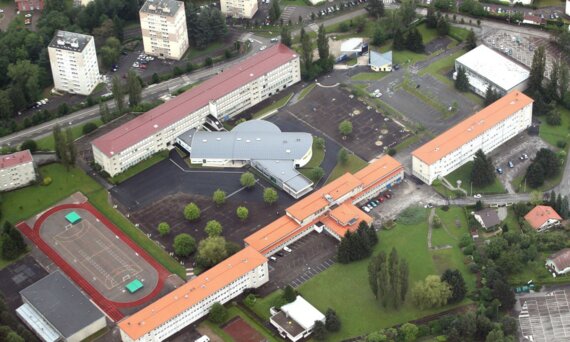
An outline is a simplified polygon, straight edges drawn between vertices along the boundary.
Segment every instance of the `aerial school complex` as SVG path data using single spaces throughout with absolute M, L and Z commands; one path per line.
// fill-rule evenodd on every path
M 372 218 L 358 208 L 354 204 L 368 199 L 402 181 L 404 177 L 404 167 L 390 156 L 383 156 L 355 174 L 347 173 L 286 209 L 286 214 L 245 239 L 246 247 L 237 253 L 148 306 L 119 322 L 120 333 L 123 341 L 161 341 L 176 333 L 207 314 L 211 306 L 216 302 L 225 303 L 238 296 L 247 288 L 257 288 L 269 281 L 267 258 L 289 244 L 314 231 L 319 232 L 326 231 L 339 240 L 348 231 L 355 231 L 361 221 L 372 222 Z

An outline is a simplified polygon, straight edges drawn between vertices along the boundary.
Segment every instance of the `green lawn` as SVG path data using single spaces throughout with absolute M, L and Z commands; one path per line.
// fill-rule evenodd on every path
M 513 207 L 509 207 L 508 210 L 507 218 L 503 221 L 503 224 L 506 224 L 510 230 L 515 230 L 513 231 L 521 232 L 521 228 L 512 208 Z
M 428 29 L 425 23 L 418 26 L 417 27 L 422 36 L 424 45 L 426 45 L 438 37 L 438 34 L 436 29 Z
M 536 285 L 551 284 L 570 283 L 570 276 L 560 277 L 554 278 L 546 269 L 544 265 L 546 258 L 552 253 L 539 253 L 539 254 L 536 260 L 528 263 L 523 269 L 522 271 L 516 274 L 509 277 L 509 282 L 513 285 L 521 285 L 526 284 L 529 280 L 533 280 Z
M 369 288 L 367 276 L 368 259 L 346 265 L 336 264 L 313 278 L 300 287 L 300 293 L 311 303 L 323 312 L 329 307 L 335 309 L 342 322 L 342 327 L 340 332 L 330 335 L 330 340 L 340 340 L 364 334 L 444 310 L 450 307 L 428 310 L 418 310 L 409 299 L 399 311 L 391 308 L 383 308 L 375 299 Z M 474 285 L 474 276 L 466 273 L 465 267 L 462 263 L 463 258 L 457 248 L 450 250 L 431 252 L 427 250 L 427 221 L 416 225 L 407 225 L 397 224 L 393 230 L 379 232 L 379 243 L 375 249 L 375 254 L 382 250 L 389 253 L 392 247 L 396 248 L 400 257 L 407 259 L 410 269 L 410 288 L 415 282 L 425 279 L 426 275 L 437 274 L 439 269 L 450 266 L 461 269 L 471 289 Z
M 302 89 L 299 95 L 298 100 L 299 101 L 303 100 L 316 86 L 316 83 L 311 83 L 306 87 Z
M 298 170 L 305 176 L 305 177 L 310 178 L 311 173 L 314 168 L 320 166 L 325 156 L 325 152 L 324 150 L 317 147 L 314 141 L 313 140 L 312 153 L 312 157 L 310 161 L 303 167 Z
M 436 211 L 436 213 L 441 220 L 443 225 L 445 225 L 453 240 L 458 241 L 464 235 L 469 233 L 467 221 L 463 207 L 450 207 L 448 211 L 444 211 L 438 208 Z
M 305 1 L 305 0 L 281 0 L 280 3 L 281 6 L 312 6 Z M 292 21 L 296 23 L 298 22 L 298 18 L 291 18 Z
M 449 72 L 454 66 L 455 60 L 466 52 L 462 50 L 460 50 L 450 55 L 442 58 L 441 58 L 434 62 L 430 64 L 419 72 L 419 75 L 422 76 L 426 74 L 429 74 L 439 79 L 438 75 L 444 77 L 443 75 Z
M 280 109 L 281 108 L 287 104 L 294 94 L 292 93 L 291 93 L 274 102 L 270 105 L 264 108 L 252 115 L 252 118 L 255 119 L 259 118 L 266 114 L 271 112 L 271 111 Z
M 552 7 L 556 6 L 557 7 L 564 6 L 564 1 L 558 0 L 537 0 L 534 4 L 535 6 L 540 7 Z
M 545 141 L 553 146 L 556 146 L 557 142 L 562 140 L 570 144 L 570 110 L 564 108 L 558 105 L 557 109 L 561 115 L 561 125 L 555 126 L 550 125 L 546 122 L 546 118 L 540 117 L 542 122 L 540 126 L 539 136 Z
M 470 31 L 466 29 L 454 26 L 450 26 L 449 34 L 448 35 L 452 38 L 459 41 L 464 41 L 467 37 Z
M 362 72 L 364 73 L 359 73 L 351 77 L 352 80 L 361 81 L 369 81 L 378 80 L 384 77 L 390 73 L 388 72 Z
M 165 150 L 159 152 L 144 160 L 129 168 L 121 173 L 116 175 L 110 179 L 111 183 L 115 184 L 119 184 L 141 172 L 147 169 L 161 161 L 169 157 L 169 151 Z
M 513 188 L 517 192 L 545 191 L 549 190 L 556 186 L 560 183 L 562 179 L 564 166 L 561 166 L 561 171 L 554 177 L 549 179 L 545 179 L 544 184 L 536 188 L 532 188 L 525 183 L 525 174 L 515 177 L 511 183 Z
M 211 55 L 212 52 L 219 49 L 223 47 L 225 45 L 221 42 L 215 42 L 210 44 L 205 48 L 201 50 L 195 49 L 188 49 L 190 50 L 188 54 L 186 55 L 186 59 L 190 60 L 199 57 L 207 55 Z
M 50 134 L 49 136 L 43 138 L 36 141 L 38 146 L 38 150 L 43 151 L 54 151 L 55 149 L 53 135 Z M 83 136 L 83 127 L 85 124 L 75 126 L 71 128 L 72 134 L 74 140 L 79 138 L 79 137 Z M 95 123 L 98 127 L 102 125 L 102 121 L 99 119 L 97 119 L 89 122 Z
M 355 173 L 363 168 L 369 164 L 357 156 L 353 154 L 349 154 L 348 162 L 344 165 L 339 163 L 338 162 L 334 169 L 331 172 L 327 180 L 327 184 L 332 181 L 341 176 L 347 172 L 351 173 Z
M 78 168 L 67 170 L 60 164 L 51 164 L 38 168 L 43 178 L 50 176 L 53 182 L 48 186 L 31 186 L 6 193 L 3 196 L 2 206 L 3 220 L 7 220 L 13 223 L 17 223 L 52 206 L 65 198 L 78 191 L 86 195 L 91 203 L 124 232 L 136 243 L 144 249 L 155 259 L 171 272 L 180 275 L 184 280 L 185 276 L 184 268 L 159 247 L 120 213 L 111 207 L 108 201 L 108 193 L 100 185 Z
M 466 190 L 468 195 L 471 195 L 471 173 L 473 162 L 469 162 L 449 174 L 445 178 L 454 186 L 456 186 L 456 181 L 461 179 L 462 183 L 462 188 Z M 479 194 L 494 194 L 505 193 L 505 189 L 496 176 L 494 183 L 488 186 L 480 188 L 473 185 L 473 194 L 481 193 Z

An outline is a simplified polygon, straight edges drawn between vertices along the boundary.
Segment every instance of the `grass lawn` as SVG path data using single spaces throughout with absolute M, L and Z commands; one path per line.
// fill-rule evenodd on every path
M 392 50 L 393 52 L 393 63 L 396 64 L 413 64 L 413 63 L 425 60 L 430 57 L 426 54 L 421 53 L 417 53 L 407 50 L 401 50 L 403 51 L 394 50 L 392 46 L 392 40 L 388 40 L 379 50 L 381 52 L 386 52 Z
M 312 170 L 316 167 L 320 166 L 325 156 L 325 151 L 322 149 L 317 147 L 314 141 L 313 140 L 312 151 L 312 157 L 310 161 L 302 168 L 298 170 L 306 177 L 310 179 L 310 177 Z
M 418 26 L 417 27 L 422 36 L 424 45 L 426 45 L 438 37 L 438 34 L 436 29 L 428 29 L 425 23 Z
M 364 73 L 359 73 L 351 77 L 352 80 L 361 81 L 370 81 L 382 79 L 384 77 L 390 73 L 388 72 L 362 72 Z
M 536 260 L 528 263 L 523 269 L 522 271 L 514 275 L 509 276 L 509 282 L 513 285 L 521 285 L 526 284 L 529 280 L 533 280 L 534 283 L 538 285 L 549 284 L 553 284 L 570 283 L 570 276 L 560 277 L 554 278 L 546 269 L 544 265 L 546 258 L 552 253 L 539 253 L 539 254 Z
M 456 186 L 456 181 L 461 179 L 462 183 L 461 187 L 468 192 L 468 195 L 471 195 L 471 172 L 473 164 L 472 161 L 465 164 L 445 177 L 453 186 Z M 505 189 L 496 176 L 494 182 L 494 183 L 490 185 L 481 188 L 474 186 L 472 190 L 474 194 L 478 193 L 485 194 L 494 194 L 505 193 Z
M 31 186 L 3 194 L 2 206 L 3 220 L 7 220 L 13 223 L 17 223 L 52 206 L 75 192 L 80 191 L 87 196 L 90 202 L 134 241 L 171 272 L 180 275 L 184 280 L 185 276 L 184 268 L 159 247 L 120 213 L 111 207 L 108 201 L 108 193 L 100 185 L 78 168 L 67 170 L 60 164 L 49 164 L 38 169 L 43 178 L 50 176 L 53 182 L 48 186 Z
M 369 164 L 357 156 L 353 154 L 349 154 L 348 162 L 344 165 L 339 163 L 338 162 L 334 169 L 331 172 L 327 180 L 327 184 L 332 181 L 341 176 L 347 172 L 351 173 L 355 173 L 363 168 Z
M 135 165 L 115 176 L 110 179 L 111 183 L 116 184 L 121 183 L 139 173 L 145 170 L 163 160 L 168 158 L 170 152 L 165 150 L 166 151 L 161 151 L 157 153 Z
M 452 38 L 459 41 L 464 41 L 467 37 L 470 31 L 466 29 L 454 26 L 450 26 L 449 33 L 448 35 Z
M 517 192 L 546 191 L 549 190 L 558 185 L 561 181 L 563 173 L 564 166 L 561 166 L 561 170 L 559 171 L 558 175 L 553 178 L 545 179 L 544 184 L 536 188 L 532 188 L 525 183 L 525 174 L 521 175 L 513 179 L 514 180 L 511 182 L 513 189 Z
M 508 210 L 507 218 L 503 221 L 503 224 L 506 224 L 510 230 L 515 230 L 513 231 L 521 232 L 521 228 L 512 208 L 513 207 L 509 207 Z
M 205 48 L 201 50 L 195 49 L 190 49 L 190 52 L 186 55 L 186 59 L 190 60 L 199 57 L 207 55 L 211 55 L 212 52 L 219 49 L 223 47 L 225 45 L 221 42 L 215 42 L 210 44 Z
M 377 302 L 369 288 L 367 272 L 368 259 L 346 265 L 336 264 L 313 278 L 300 287 L 300 293 L 312 304 L 323 312 L 329 307 L 335 309 L 342 322 L 342 327 L 340 332 L 328 336 L 332 342 L 364 334 L 448 309 L 449 307 L 427 310 L 419 310 L 408 299 L 401 309 L 384 308 Z M 389 253 L 394 246 L 398 251 L 398 255 L 408 261 L 410 274 L 410 289 L 415 282 L 425 279 L 427 275 L 438 273 L 438 269 L 449 266 L 456 267 L 465 272 L 465 267 L 462 267 L 462 259 L 456 254 L 460 253 L 457 248 L 440 252 L 430 252 L 427 248 L 427 221 L 414 225 L 404 225 L 399 222 L 393 230 L 379 232 L 379 243 L 375 248 L 375 254 L 381 251 Z M 463 273 L 470 287 L 475 285 L 473 275 Z M 468 303 L 466 299 L 462 304 Z
M 316 86 L 316 83 L 311 83 L 306 87 L 302 89 L 299 95 L 298 100 L 299 101 L 303 100 Z
M 451 235 L 452 239 L 458 242 L 460 238 L 464 235 L 469 234 L 467 220 L 464 209 L 461 207 L 450 207 L 448 211 L 444 211 L 439 208 L 436 211 L 436 213 L 441 220 L 443 225 L 447 228 L 447 230 Z
M 556 0 L 538 0 L 533 4 L 539 7 L 552 7 L 556 6 L 559 7 L 564 5 L 564 1 Z
M 53 135 L 51 134 L 48 136 L 40 139 L 36 141 L 38 148 L 38 150 L 43 151 L 54 151 L 55 149 Z M 79 137 L 83 136 L 83 128 L 85 124 L 81 125 L 75 126 L 71 128 L 72 135 L 74 140 L 79 138 Z M 102 125 L 102 121 L 99 119 L 97 119 L 89 122 L 95 123 L 98 127 Z
M 311 6 L 304 0 L 281 0 L 279 4 L 283 7 L 288 6 Z M 298 22 L 298 18 L 291 18 L 292 21 L 297 22 Z
M 420 134 L 415 134 L 410 136 L 403 141 L 396 145 L 395 148 L 397 152 L 400 152 L 406 149 L 420 140 L 421 137 Z
M 292 93 L 274 102 L 270 105 L 266 107 L 254 114 L 252 116 L 253 119 L 257 119 L 266 114 L 271 112 L 272 111 L 277 110 L 281 108 L 287 104 L 294 94 Z
M 540 126 L 539 136 L 546 142 L 555 147 L 558 141 L 563 141 L 570 142 L 570 110 L 564 108 L 558 105 L 557 109 L 561 115 L 561 125 L 557 126 L 551 126 L 546 122 L 546 118 L 542 117 L 540 118 L 542 122 Z

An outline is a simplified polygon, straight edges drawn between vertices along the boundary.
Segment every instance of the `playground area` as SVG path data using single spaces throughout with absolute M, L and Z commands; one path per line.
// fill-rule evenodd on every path
M 160 292 L 169 273 L 128 238 L 105 217 L 87 202 L 82 203 L 61 204 L 51 208 L 34 219 L 19 224 L 18 228 L 31 240 L 60 268 L 106 311 L 110 310 L 119 319 L 121 315 L 117 308 L 138 306 L 148 301 Z

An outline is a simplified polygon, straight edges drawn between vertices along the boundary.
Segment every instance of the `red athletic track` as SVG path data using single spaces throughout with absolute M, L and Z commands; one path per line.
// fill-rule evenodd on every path
M 121 320 L 124 316 L 117 308 L 122 308 L 138 306 L 145 303 L 157 295 L 162 289 L 169 273 L 164 267 L 157 262 L 140 247 L 131 240 L 119 229 L 89 203 L 85 202 L 80 204 L 64 204 L 51 208 L 42 214 L 31 229 L 27 223 L 21 222 L 16 227 L 39 247 L 42 252 L 52 259 L 55 263 L 61 269 L 92 298 L 99 307 L 107 313 L 109 317 L 115 321 Z M 66 209 L 75 209 L 77 208 L 87 210 L 98 219 L 132 249 L 145 259 L 158 273 L 158 281 L 157 285 L 151 293 L 143 298 L 132 302 L 124 303 L 111 301 L 104 296 L 96 289 L 76 270 L 68 263 L 50 246 L 40 237 L 40 229 L 47 218 L 56 212 Z

